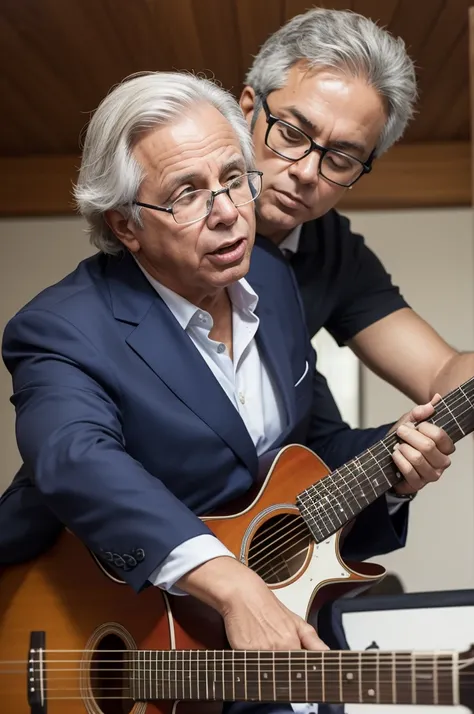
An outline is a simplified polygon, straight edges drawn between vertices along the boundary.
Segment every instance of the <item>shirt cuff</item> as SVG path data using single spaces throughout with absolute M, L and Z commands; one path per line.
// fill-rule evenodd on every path
M 235 557 L 217 538 L 209 534 L 202 534 L 186 541 L 172 550 L 167 557 L 151 574 L 148 579 L 152 584 L 174 595 L 187 595 L 179 588 L 174 586 L 179 579 L 195 568 L 212 559 L 224 556 Z

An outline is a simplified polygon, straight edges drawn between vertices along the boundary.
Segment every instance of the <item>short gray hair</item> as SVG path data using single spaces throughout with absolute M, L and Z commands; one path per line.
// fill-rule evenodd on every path
M 99 105 L 87 128 L 78 180 L 74 190 L 74 195 L 79 212 L 87 219 L 91 243 L 104 253 L 115 254 L 123 251 L 123 246 L 106 223 L 104 212 L 116 208 L 133 218 L 137 225 L 141 226 L 140 207 L 130 205 L 135 200 L 144 175 L 144 170 L 133 157 L 132 150 L 141 135 L 158 125 L 165 125 L 180 117 L 185 110 L 194 104 L 206 103 L 215 107 L 230 123 L 238 139 L 247 168 L 253 168 L 253 145 L 248 127 L 237 101 L 231 94 L 207 79 L 183 72 L 147 72 L 129 77 L 114 88 Z
M 387 112 L 387 120 L 376 147 L 376 154 L 380 155 L 400 138 L 413 114 L 417 95 L 416 78 L 414 65 L 407 53 L 403 40 L 395 37 L 369 19 L 355 12 L 315 8 L 293 18 L 267 39 L 256 56 L 246 78 L 246 84 L 250 85 L 259 96 L 266 96 L 271 92 L 284 86 L 289 71 L 298 61 L 305 61 L 310 67 L 332 68 L 356 77 L 365 77 L 383 99 Z

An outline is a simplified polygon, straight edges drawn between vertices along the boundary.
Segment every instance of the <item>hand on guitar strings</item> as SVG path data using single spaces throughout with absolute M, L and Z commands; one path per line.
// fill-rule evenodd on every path
M 391 432 L 396 432 L 402 443 L 396 444 L 393 456 L 394 463 L 404 479 L 394 487 L 394 491 L 401 495 L 414 494 L 421 489 L 428 483 L 438 481 L 451 462 L 449 457 L 455 450 L 454 443 L 444 430 L 424 420 L 431 418 L 435 410 L 433 405 L 442 398 L 437 393 L 434 398 L 427 404 L 415 406 L 411 411 L 406 414 L 392 427 Z
M 292 612 L 281 603 L 258 575 L 234 558 L 223 556 L 206 562 L 186 575 L 177 582 L 178 587 L 216 609 L 223 618 L 228 641 L 232 649 L 249 650 L 327 650 L 328 648 L 318 636 L 316 630 L 304 620 Z

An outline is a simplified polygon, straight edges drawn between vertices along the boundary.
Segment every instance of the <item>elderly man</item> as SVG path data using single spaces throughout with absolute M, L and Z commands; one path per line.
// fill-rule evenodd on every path
M 327 9 L 314 9 L 295 17 L 266 40 L 249 70 L 240 103 L 253 132 L 257 168 L 263 171 L 263 188 L 258 203 L 257 231 L 288 254 L 300 288 L 311 337 L 324 326 L 340 345 L 348 345 L 366 366 L 417 402 L 429 402 L 435 393 L 443 394 L 474 375 L 474 354 L 459 354 L 407 305 L 377 257 L 367 248 L 362 237 L 351 233 L 349 222 L 334 209 L 345 193 L 376 166 L 376 159 L 401 137 L 412 116 L 417 93 L 415 71 L 403 43 L 365 17 L 352 12 Z M 399 494 L 414 493 L 432 479 L 421 467 L 417 474 L 409 462 L 410 447 L 403 445 L 394 460 L 407 481 L 398 487 Z

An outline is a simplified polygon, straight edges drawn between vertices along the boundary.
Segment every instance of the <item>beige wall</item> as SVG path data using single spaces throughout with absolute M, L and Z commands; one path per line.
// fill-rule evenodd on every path
M 353 228 L 364 234 L 370 247 L 374 249 L 403 291 L 405 299 L 451 344 L 460 350 L 474 350 L 474 269 L 472 212 L 467 210 L 409 211 L 389 213 L 355 213 L 352 217 Z M 409 591 L 474 588 L 474 445 L 472 437 L 466 437 L 457 447 L 451 466 L 440 483 L 424 489 L 412 505 L 408 544 L 404 550 L 377 560 L 399 574 Z M 401 394 L 364 369 L 362 390 L 364 425 L 373 425 L 397 418 L 411 406 Z
M 406 299 L 451 343 L 461 350 L 474 350 L 473 242 L 470 210 L 444 210 L 440 211 L 408 211 L 352 214 L 353 227 L 364 234 L 369 245 L 374 248 L 403 290 Z M 423 590 L 474 587 L 474 451 L 472 438 L 468 437 L 459 445 L 451 468 L 441 483 L 424 491 L 413 504 L 408 546 L 405 550 L 379 560 L 400 574 L 408 590 Z M 1 261 L 0 266 L 0 332 L 10 316 L 41 289 L 61 277 L 75 266 L 79 260 L 92 252 L 81 219 L 0 220 Z M 364 372 L 362 391 L 364 424 L 375 424 L 395 419 L 410 407 L 408 401 L 373 375 Z M 0 369 L 0 446 L 3 459 L 0 474 L 0 490 L 8 484 L 19 462 L 14 436 L 13 409 L 8 400 L 11 390 L 9 375 L 1 364 Z M 340 381 L 334 373 L 336 387 L 340 392 Z
M 1 258 L 0 267 L 0 334 L 2 334 L 8 319 L 30 299 L 42 289 L 61 278 L 75 267 L 79 261 L 93 252 L 84 231 L 84 225 L 79 218 L 59 219 L 0 220 L 0 233 Z M 20 462 L 14 435 L 14 410 L 9 401 L 11 394 L 11 385 L 10 376 L 1 361 L 0 368 L 0 443 L 2 456 L 0 471 L 0 493 L 7 486 Z

